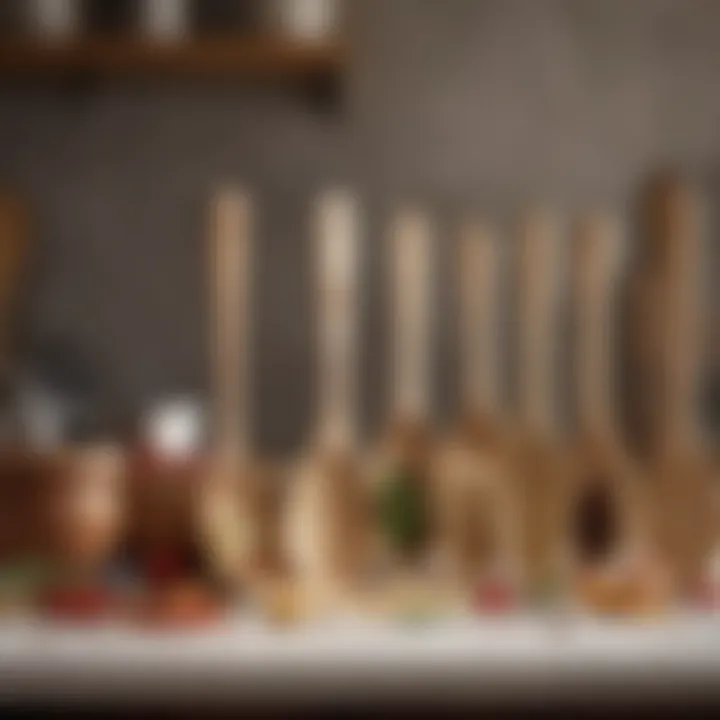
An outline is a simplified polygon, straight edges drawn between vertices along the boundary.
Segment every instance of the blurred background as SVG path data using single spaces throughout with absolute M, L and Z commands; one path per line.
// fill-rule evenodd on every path
M 720 43 L 720 3 L 710 0 L 375 0 L 352 2 L 254 0 L 189 3 L 143 15 L 154 2 L 82 2 L 82 16 L 44 2 L 3 2 L 0 53 L 0 187 L 27 206 L 34 269 L 23 297 L 20 328 L 13 340 L 25 366 L 70 394 L 83 395 L 96 422 L 119 433 L 151 404 L 172 393 L 205 393 L 208 384 L 204 237 L 210 196 L 222 182 L 242 182 L 257 200 L 257 273 L 253 353 L 257 444 L 263 452 L 287 453 L 306 439 L 313 396 L 309 233 L 313 200 L 319 190 L 338 182 L 355 189 L 364 204 L 367 239 L 364 294 L 362 410 L 368 433 L 378 430 L 386 408 L 386 299 L 382 245 L 389 212 L 403 201 L 418 201 L 432 214 L 440 243 L 439 273 L 447 276 L 456 221 L 469 207 L 480 210 L 512 240 L 514 216 L 529 200 L 548 200 L 569 216 L 591 204 L 616 206 L 633 228 L 636 193 L 652 171 L 670 165 L 698 174 L 714 206 L 720 203 Z M 439 285 L 441 317 L 437 332 L 437 415 L 447 418 L 455 405 L 452 292 L 447 280 Z M 717 295 L 707 297 L 712 317 L 704 398 L 718 397 Z M 75 34 L 97 38 L 74 51 L 62 50 L 62 42 Z M 134 45 L 139 32 L 163 45 L 156 54 Z M 711 257 L 709 293 L 720 276 L 717 248 Z

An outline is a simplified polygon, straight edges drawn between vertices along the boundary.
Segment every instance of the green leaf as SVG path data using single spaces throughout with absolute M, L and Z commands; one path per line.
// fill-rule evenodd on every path
M 413 554 L 419 550 L 428 538 L 429 515 L 426 498 L 420 482 L 411 474 L 401 469 L 389 475 L 381 485 L 378 501 L 379 522 L 393 548 L 402 554 Z

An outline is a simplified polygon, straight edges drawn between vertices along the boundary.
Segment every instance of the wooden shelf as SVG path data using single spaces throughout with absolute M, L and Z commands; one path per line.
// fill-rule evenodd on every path
M 277 38 L 203 38 L 171 43 L 155 42 L 139 38 L 110 39 L 90 37 L 71 41 L 50 43 L 33 40 L 13 40 L 0 42 L 0 78 L 9 79 L 31 77 L 45 79 L 73 76 L 101 79 L 123 77 L 213 78 L 217 77 L 271 80 L 308 81 L 337 79 L 342 73 L 345 63 L 344 45 L 339 39 L 320 43 L 299 43 Z

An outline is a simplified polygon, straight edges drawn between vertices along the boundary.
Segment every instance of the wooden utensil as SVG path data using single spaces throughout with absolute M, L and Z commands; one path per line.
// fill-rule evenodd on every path
M 317 325 L 318 397 L 315 435 L 294 468 L 288 493 L 283 531 L 284 546 L 296 581 L 294 592 L 299 592 L 302 598 L 298 603 L 304 613 L 331 611 L 347 602 L 361 573 L 364 560 L 365 500 L 363 491 L 362 470 L 357 446 L 356 409 L 356 366 L 358 349 L 358 279 L 359 245 L 358 210 L 354 197 L 337 189 L 322 196 L 317 207 L 314 248 Z
M 555 380 L 560 264 L 560 234 L 559 219 L 546 207 L 534 207 L 529 210 L 522 220 L 519 241 L 519 312 L 518 333 L 520 428 L 514 441 L 516 462 L 514 476 L 521 515 L 522 552 L 525 575 L 522 579 L 523 591 L 534 601 L 552 601 L 562 593 L 563 583 L 562 531 L 560 527 L 562 494 L 567 470 L 564 449 L 560 441 L 555 399 L 556 386 Z
M 575 343 L 574 363 L 580 435 L 574 452 L 565 501 L 566 556 L 569 560 L 577 599 L 589 609 L 616 612 L 647 612 L 660 609 L 667 603 L 669 577 L 659 563 L 653 541 L 650 489 L 627 451 L 618 423 L 618 414 L 615 402 L 614 334 L 617 327 L 615 299 L 623 248 L 619 222 L 608 214 L 588 215 L 579 223 L 573 245 L 573 279 L 575 318 Z
M 252 262 L 251 239 L 251 200 L 244 191 L 226 187 L 213 200 L 209 268 L 209 279 L 211 291 L 211 345 L 214 410 L 213 438 L 206 477 L 201 484 L 200 515 L 201 532 L 210 564 L 217 578 L 231 587 L 252 586 L 269 569 L 263 557 L 267 529 L 263 502 L 269 489 L 268 471 L 254 457 L 251 450 L 249 410 L 250 398 L 250 337 Z
M 658 403 L 659 418 L 652 448 L 650 467 L 658 480 L 660 492 L 660 510 L 666 548 L 674 564 L 681 599 L 695 596 L 702 584 L 713 554 L 718 545 L 718 494 L 711 452 L 698 421 L 698 389 L 700 369 L 701 272 L 703 236 L 703 214 L 702 199 L 693 184 L 679 177 L 669 177 L 655 188 L 653 209 L 657 216 L 652 241 L 658 258 L 652 277 L 654 284 L 654 338 L 658 351 L 655 361 L 659 364 Z
M 515 583 L 521 575 L 521 567 L 518 507 L 509 475 L 512 471 L 506 429 L 502 423 L 500 401 L 501 389 L 499 321 L 500 260 L 496 237 L 487 225 L 472 220 L 463 226 L 456 253 L 459 318 L 460 368 L 462 413 L 458 427 L 439 453 L 438 467 L 439 531 L 442 554 L 460 585 L 473 591 L 489 583 Z
M 431 229 L 427 218 L 417 209 L 404 209 L 394 218 L 389 241 L 389 271 L 391 302 L 392 376 L 390 418 L 370 473 L 374 487 L 376 515 L 373 552 L 378 570 L 383 572 L 413 574 L 430 561 L 431 540 L 433 528 L 432 508 L 436 506 L 432 484 L 434 447 L 430 423 L 430 389 L 432 385 L 430 354 L 432 314 L 431 271 L 433 266 Z

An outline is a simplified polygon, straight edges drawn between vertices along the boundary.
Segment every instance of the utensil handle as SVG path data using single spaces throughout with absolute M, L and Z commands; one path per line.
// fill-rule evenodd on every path
M 213 222 L 210 250 L 212 317 L 211 340 L 213 371 L 215 438 L 221 448 L 241 452 L 246 451 L 250 436 L 248 405 L 249 354 L 247 350 L 250 331 L 251 250 L 250 246 L 251 222 L 251 200 L 242 190 L 226 189 L 217 194 L 213 202 L 212 218 Z
M 520 362 L 519 395 L 521 415 L 527 425 L 541 432 L 555 433 L 557 423 L 555 401 L 556 384 L 554 380 L 557 321 L 557 306 L 559 283 L 559 233 L 556 218 L 545 209 L 534 209 L 524 218 L 520 240 L 520 283 L 519 354 Z
M 577 384 L 578 419 L 581 427 L 588 432 L 611 436 L 617 434 L 618 418 L 614 396 L 615 384 L 614 350 L 617 325 L 614 321 L 615 303 L 621 245 L 621 233 L 619 223 L 611 217 L 604 214 L 585 217 L 578 227 L 574 249 L 575 277 L 575 369 Z
M 458 270 L 460 360 L 461 376 L 461 393 L 470 410 L 495 415 L 499 410 L 501 380 L 500 373 L 500 353 L 498 293 L 500 289 L 500 261 L 496 238 L 490 228 L 477 221 L 466 222 L 462 229 L 457 254 Z
M 393 300 L 392 330 L 393 334 L 393 373 L 392 402 L 395 415 L 415 420 L 426 420 L 430 413 L 430 393 L 432 370 L 430 352 L 431 330 L 431 297 L 430 288 L 432 267 L 431 234 L 428 221 L 419 211 L 405 210 L 397 215 L 392 228 L 390 245 L 391 293 Z
M 358 211 L 355 200 L 351 195 L 341 191 L 332 191 L 320 198 L 317 209 L 315 236 L 316 277 L 318 320 L 317 336 L 318 344 L 318 414 L 319 442 L 323 447 L 348 449 L 356 440 L 356 385 L 358 349 L 358 271 L 359 255 L 358 232 Z
M 664 345 L 665 367 L 663 387 L 664 403 L 663 414 L 664 420 L 663 443 L 695 443 L 701 439 L 697 408 L 697 397 L 701 360 L 701 319 L 702 313 L 701 288 L 703 244 L 702 203 L 699 194 L 688 184 L 678 181 L 666 197 L 665 217 L 667 237 L 667 259 L 664 289 Z

